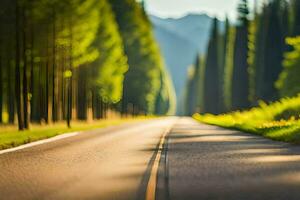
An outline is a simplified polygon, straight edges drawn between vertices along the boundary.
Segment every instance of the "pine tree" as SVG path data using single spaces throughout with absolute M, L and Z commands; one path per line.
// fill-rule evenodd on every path
M 236 34 L 234 51 L 234 63 L 232 79 L 232 109 L 236 110 L 239 109 L 244 109 L 249 107 L 249 99 L 248 101 L 249 93 L 249 83 L 247 58 L 248 56 L 248 28 L 249 22 L 248 17 L 249 13 L 248 4 L 247 0 L 241 0 L 238 6 L 238 24 L 236 28 Z
M 264 21 L 264 13 L 259 13 L 258 14 L 256 1 L 255 0 L 254 11 L 254 18 L 250 23 L 249 28 L 248 57 L 248 61 L 249 83 L 249 99 L 252 105 L 256 105 L 258 100 L 260 100 L 258 98 L 260 91 L 259 92 L 260 84 L 264 82 L 263 81 L 260 75 L 262 74 L 263 64 L 263 49 L 265 36 Z
M 175 90 L 173 87 L 171 78 L 167 70 L 162 70 L 161 72 L 161 76 L 160 91 L 156 99 L 155 114 L 160 115 L 174 115 L 176 112 L 176 97 Z
M 195 72 L 194 79 L 195 84 L 194 99 L 194 107 L 193 114 L 197 112 L 200 114 L 203 101 L 203 97 L 202 93 L 203 91 L 204 75 L 203 71 L 205 66 L 204 65 L 202 56 L 199 53 L 196 58 L 195 65 Z
M 219 107 L 220 103 L 219 104 L 220 101 L 219 96 L 220 98 L 219 83 L 220 79 L 219 77 L 220 73 L 219 72 L 220 68 L 219 49 L 219 41 L 218 21 L 216 17 L 213 21 L 213 24 L 207 53 L 206 60 L 204 76 L 204 91 L 203 95 L 204 101 L 204 107 L 202 111 L 207 113 L 218 114 L 220 111 Z
M 189 116 L 191 116 L 192 115 L 194 111 L 195 95 L 196 88 L 195 81 L 195 77 L 196 75 L 195 70 L 195 66 L 191 66 L 188 70 L 188 77 L 186 85 L 185 98 L 185 114 Z
M 21 42 L 19 31 L 21 28 L 22 30 L 21 23 L 21 13 L 21 7 L 19 1 L 16 1 L 15 4 L 15 30 L 16 43 L 15 52 L 15 58 L 16 66 L 15 79 L 16 83 L 15 84 L 16 102 L 18 121 L 18 126 L 19 130 L 24 130 L 24 115 L 23 111 L 24 105 L 21 92 L 22 88 L 21 81 Z
M 224 74 L 224 84 L 223 88 L 224 94 L 224 101 L 225 111 L 231 111 L 232 109 L 232 80 L 234 64 L 234 56 L 235 48 L 234 50 L 235 44 L 236 33 L 236 29 L 234 26 L 230 26 L 229 29 L 228 34 L 228 38 L 226 42 L 227 43 L 226 48 L 226 56 Z
M 283 97 L 291 97 L 296 96 L 299 92 L 300 94 L 300 81 L 299 77 L 300 67 L 300 37 L 298 36 L 299 37 L 291 38 L 287 39 L 288 44 L 292 46 L 293 50 L 285 54 L 284 65 L 284 69 L 280 76 L 279 80 L 275 83 L 280 92 L 280 96 Z
M 275 0 L 268 5 L 266 21 L 265 27 L 267 37 L 265 37 L 264 59 L 263 84 L 261 85 L 262 89 L 262 95 L 258 98 L 267 101 L 272 101 L 277 99 L 278 95 L 277 91 L 275 87 L 275 83 L 279 76 L 282 70 L 283 55 L 285 48 L 284 42 L 285 34 L 285 27 L 282 26 L 281 22 L 281 18 L 287 16 L 283 16 L 281 10 L 281 0 Z
M 94 116 L 98 116 L 95 118 L 100 118 L 103 113 L 97 114 L 97 107 L 101 109 L 103 103 L 113 104 L 117 103 L 121 100 L 123 91 L 123 86 L 124 76 L 128 69 L 127 58 L 124 52 L 123 44 L 114 15 L 110 5 L 106 0 L 99 2 L 101 17 L 98 29 L 97 36 L 92 46 L 99 49 L 99 56 L 91 65 L 91 78 L 90 87 L 92 91 L 93 95 L 93 99 L 94 111 Z
M 114 11 L 116 15 L 116 19 L 118 23 L 123 41 L 125 46 L 125 52 L 128 58 L 129 70 L 125 76 L 123 98 L 122 102 L 123 112 L 129 111 L 128 110 L 132 105 L 137 112 L 141 112 L 149 114 L 153 114 L 155 111 L 155 105 L 156 99 L 159 93 L 161 80 L 160 74 L 163 69 L 163 63 L 161 59 L 159 51 L 152 32 L 150 22 L 140 6 L 133 0 L 124 1 L 122 0 L 112 0 L 111 2 Z M 125 9 L 128 12 L 124 12 Z
M 4 79 L 3 81 L 4 77 L 3 75 L 4 69 L 3 58 L 3 51 L 4 35 L 3 30 L 4 26 L 3 26 L 5 22 L 4 19 L 4 10 L 0 8 L 0 124 L 4 123 L 3 122 L 2 114 L 3 112 L 3 104 L 4 100 L 3 96 L 4 92 L 4 85 L 3 87 Z
M 220 37 L 220 41 L 219 45 L 220 55 L 219 57 L 220 59 L 219 81 L 219 97 L 220 101 L 219 102 L 219 106 L 220 112 L 224 112 L 226 110 L 225 107 L 225 93 L 224 89 L 225 77 L 226 60 L 228 47 L 229 44 L 227 43 L 229 36 L 230 27 L 230 23 L 228 17 L 226 17 L 225 24 L 225 32 Z
M 300 17 L 300 1 L 298 0 L 291 0 L 292 16 L 293 16 L 292 19 L 292 36 L 296 36 L 300 35 L 300 19 L 299 21 Z

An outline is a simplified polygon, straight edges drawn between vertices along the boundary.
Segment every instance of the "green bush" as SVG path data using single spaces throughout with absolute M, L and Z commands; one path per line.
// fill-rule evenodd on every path
M 235 129 L 251 133 L 259 134 L 260 135 L 276 140 L 288 142 L 299 143 L 300 141 L 300 95 L 296 96 L 298 97 L 281 99 L 280 101 L 269 104 L 260 101 L 260 107 L 255 107 L 249 110 L 245 111 L 239 111 L 231 113 L 220 115 L 214 115 L 208 114 L 204 115 L 196 114 L 194 116 L 195 119 L 208 124 L 216 125 L 227 128 Z

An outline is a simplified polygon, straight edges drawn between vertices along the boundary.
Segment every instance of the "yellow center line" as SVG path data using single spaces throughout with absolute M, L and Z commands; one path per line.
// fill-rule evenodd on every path
M 171 127 L 165 131 L 160 140 L 160 141 L 157 154 L 154 161 L 150 174 L 150 177 L 148 183 L 146 192 L 146 196 L 145 200 L 155 200 L 156 192 L 157 181 L 158 175 L 159 161 L 160 163 L 161 156 L 163 149 L 164 144 L 166 139 L 167 134 L 170 132 L 171 128 Z

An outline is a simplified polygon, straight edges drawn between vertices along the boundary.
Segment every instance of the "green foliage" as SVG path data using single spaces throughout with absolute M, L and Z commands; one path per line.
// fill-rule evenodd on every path
M 133 0 L 111 0 L 113 9 L 116 14 L 116 19 L 118 23 L 123 41 L 124 41 L 125 51 L 128 58 L 129 70 L 125 77 L 124 83 L 123 102 L 122 100 L 123 110 L 125 113 L 129 106 L 133 105 L 137 111 L 149 114 L 154 114 L 156 102 L 160 92 L 161 75 L 165 69 L 164 68 L 157 43 L 155 42 L 150 23 L 142 8 Z M 128 12 L 124 12 L 125 9 Z
M 124 76 L 128 69 L 127 58 L 124 52 L 123 43 L 120 35 L 118 31 L 118 27 L 111 9 L 110 5 L 106 1 L 99 1 L 99 12 L 101 13 L 101 17 L 99 20 L 99 25 L 98 30 L 96 34 L 96 38 L 92 45 L 94 49 L 98 49 L 99 53 L 99 57 L 92 63 L 91 76 L 92 78 L 90 82 L 92 89 L 96 90 L 96 94 L 100 96 L 104 102 L 115 103 L 119 102 L 121 100 L 123 92 L 123 84 Z
M 299 21 L 300 17 L 300 2 L 297 0 L 291 0 L 291 22 L 292 20 L 291 26 L 292 32 L 292 36 L 296 36 L 300 35 L 300 19 Z
M 184 104 L 185 105 L 184 112 L 185 115 L 191 115 L 197 112 L 203 112 L 204 104 L 204 91 L 205 61 L 199 54 L 196 58 L 195 64 L 189 68 L 188 73 L 188 80 L 186 84 L 186 85 Z
M 171 78 L 168 73 L 167 71 L 163 71 L 162 70 L 161 75 L 160 91 L 157 98 L 156 99 L 156 109 L 155 113 L 158 115 L 174 115 L 176 112 L 176 97 L 175 90 L 173 87 Z
M 262 102 L 261 102 L 259 107 L 253 108 L 247 111 L 240 112 L 240 111 L 235 112 L 218 116 L 209 114 L 205 115 L 200 115 L 198 114 L 194 115 L 194 118 L 202 122 L 228 128 L 235 129 L 243 131 L 257 134 L 276 140 L 288 142 L 299 143 L 300 141 L 300 122 L 299 118 L 300 112 L 300 96 L 296 96 L 298 97 L 281 99 L 280 101 L 268 105 Z
M 69 10 L 70 14 L 69 19 L 69 26 L 68 26 L 60 32 L 61 36 L 57 35 L 60 39 L 56 42 L 67 47 L 67 42 L 68 38 L 72 41 L 68 44 L 72 46 L 73 67 L 77 67 L 93 62 L 99 55 L 99 50 L 96 48 L 91 48 L 92 43 L 96 39 L 100 20 L 102 14 L 99 10 L 100 8 L 99 1 L 93 0 L 84 1 L 76 0 L 77 1 L 67 2 L 66 6 L 70 6 Z
M 233 62 L 234 53 L 235 39 L 236 30 L 235 27 L 230 27 L 229 30 L 227 42 L 226 56 L 224 74 L 224 89 L 223 87 L 224 93 L 224 98 L 225 110 L 228 111 L 232 109 L 232 79 L 234 63 Z
M 284 43 L 284 38 L 287 36 L 289 27 L 288 6 L 285 1 L 276 0 L 269 3 L 264 6 L 261 13 L 256 13 L 255 18 L 251 23 L 249 30 L 250 34 L 249 39 L 249 56 L 248 60 L 249 68 L 248 67 L 250 82 L 250 98 L 253 105 L 255 105 L 258 100 L 271 101 L 278 99 L 277 89 L 275 87 L 275 83 L 281 73 L 282 69 L 283 52 L 287 49 Z
M 72 76 L 72 71 L 71 70 L 67 70 L 65 71 L 63 76 L 65 77 L 63 78 L 71 78 Z
M 188 70 L 188 77 L 186 87 L 187 88 L 185 92 L 186 92 L 185 97 L 185 108 L 184 110 L 185 114 L 190 115 L 192 115 L 195 111 L 195 102 L 196 94 L 193 93 L 197 91 L 196 88 L 196 79 L 197 75 L 196 70 L 196 66 L 190 66 Z
M 277 88 L 279 89 L 280 93 L 281 96 L 284 97 L 288 96 L 289 97 L 297 95 L 300 91 L 300 81 L 299 77 L 300 69 L 300 36 L 293 38 L 287 38 L 287 44 L 288 44 L 293 47 L 293 50 L 285 54 L 285 58 L 283 63 L 284 65 L 284 69 L 282 73 L 281 72 L 280 77 L 276 84 Z
M 189 102 L 194 98 L 190 95 L 196 92 L 195 88 L 202 88 L 201 97 L 198 101 L 198 105 L 201 105 L 201 113 L 217 113 L 235 110 L 245 109 L 257 105 L 260 100 L 268 102 L 278 99 L 278 88 L 282 97 L 295 95 L 299 92 L 297 72 L 298 64 L 297 50 L 292 51 L 284 42 L 285 38 L 290 34 L 296 34 L 299 22 L 298 11 L 300 8 L 298 1 L 274 0 L 263 3 L 261 8 L 254 7 L 254 12 L 251 16 L 247 0 L 240 0 L 237 9 L 238 16 L 236 25 L 230 25 L 228 20 L 226 20 L 224 33 L 216 37 L 216 25 L 213 26 L 213 30 L 207 51 L 205 67 L 197 77 L 201 79 L 200 86 L 193 87 L 190 81 L 187 88 L 194 91 L 187 91 Z M 285 68 L 275 89 L 275 84 L 279 76 L 283 69 L 283 53 L 287 51 L 284 62 Z M 294 44 L 294 49 L 297 49 Z
M 248 49 L 249 49 L 248 54 L 248 63 L 249 83 L 249 99 L 251 103 L 252 103 L 256 101 L 256 76 L 258 63 L 259 53 L 258 55 L 259 51 L 258 44 L 259 46 L 259 40 L 261 36 L 261 31 L 263 31 L 260 27 L 261 22 L 261 18 L 259 17 L 257 13 L 255 13 L 254 20 L 251 21 L 249 26 Z
M 224 112 L 228 109 L 226 109 L 225 100 L 225 93 L 224 89 L 225 77 L 226 64 L 227 58 L 227 52 L 229 44 L 230 43 L 227 43 L 229 37 L 230 29 L 230 23 L 228 18 L 226 16 L 225 25 L 225 30 L 224 34 L 220 34 L 219 37 L 220 44 L 219 45 L 219 55 L 220 63 L 219 68 L 220 66 L 219 73 L 219 84 L 218 82 L 219 88 L 219 113 Z
M 188 76 L 187 87 L 185 93 L 185 97 L 184 101 L 185 107 L 184 114 L 188 115 L 192 115 L 196 112 L 202 112 L 201 108 L 205 107 L 204 106 L 204 75 L 205 67 L 204 60 L 199 54 L 196 58 L 195 64 L 189 68 L 188 72 Z
M 117 113 L 120 112 L 120 100 L 126 106 L 133 103 L 135 111 L 131 114 L 174 113 L 174 94 L 169 76 L 164 67 L 159 50 L 152 33 L 152 28 L 145 12 L 136 1 L 90 0 L 43 0 L 39 1 L 23 0 L 3 0 L 0 4 L 0 114 L 0 124 L 3 113 L 7 113 L 9 122 L 14 124 L 15 109 L 16 107 L 20 130 L 29 128 L 28 121 L 40 123 L 58 122 L 65 119 L 69 127 L 71 119 L 88 120 L 106 118 L 108 109 Z

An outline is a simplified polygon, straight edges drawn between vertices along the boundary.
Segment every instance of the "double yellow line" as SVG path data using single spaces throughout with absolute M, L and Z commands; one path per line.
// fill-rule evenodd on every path
M 145 200 L 155 200 L 157 183 L 158 174 L 158 170 L 161 157 L 163 150 L 164 142 L 165 144 L 167 134 L 171 131 L 172 127 L 169 127 L 164 133 L 161 138 L 160 141 L 157 154 L 156 155 L 152 168 L 150 173 L 150 177 L 148 183 L 146 191 L 146 195 Z

